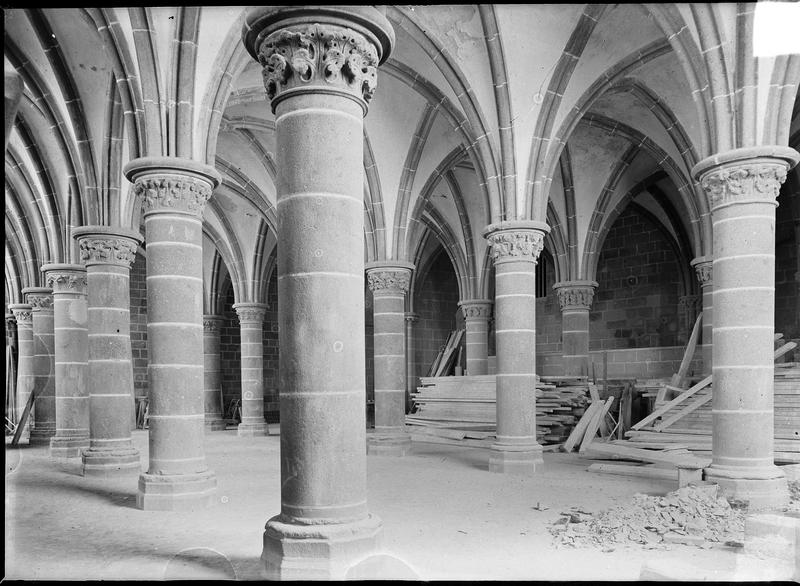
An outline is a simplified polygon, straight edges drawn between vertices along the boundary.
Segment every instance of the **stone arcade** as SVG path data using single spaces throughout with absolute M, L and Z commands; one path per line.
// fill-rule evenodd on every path
M 169 533 L 175 515 L 205 515 L 229 500 L 236 449 L 218 459 L 218 442 L 280 463 L 269 495 L 253 494 L 249 530 L 263 531 L 258 576 L 274 579 L 377 577 L 398 542 L 372 491 L 373 466 L 399 469 L 420 456 L 406 419 L 411 396 L 453 330 L 464 330 L 457 372 L 496 380 L 496 436 L 477 456 L 481 475 L 506 488 L 540 480 L 557 456 L 542 449 L 532 393 L 538 376 L 652 380 L 676 373 L 697 316 L 703 312 L 692 374 L 713 374 L 711 462 L 702 477 L 754 511 L 781 512 L 790 500 L 787 476 L 775 460 L 776 424 L 800 429 L 800 414 L 778 414 L 773 400 L 775 339 L 800 340 L 800 48 L 756 55 L 757 4 L 667 4 L 355 6 L 5 8 L 5 302 L 7 355 L 16 375 L 6 388 L 7 445 L 33 393 L 33 407 L 6 459 L 20 462 L 6 483 L 15 500 L 6 512 L 6 548 L 33 538 L 20 503 L 45 485 L 25 478 L 24 458 L 38 458 L 81 499 L 100 489 L 131 491 L 134 519 Z M 35 555 L 16 548 L 5 567 L 8 577 L 43 578 L 25 567 Z M 400 491 L 413 474 L 398 480 L 391 500 L 411 503 L 423 495 Z M 136 578 L 121 571 L 82 577 Z M 453 485 L 453 499 L 478 487 Z M 407 524 L 420 523 L 409 504 Z M 257 463 L 247 473 L 264 476 Z

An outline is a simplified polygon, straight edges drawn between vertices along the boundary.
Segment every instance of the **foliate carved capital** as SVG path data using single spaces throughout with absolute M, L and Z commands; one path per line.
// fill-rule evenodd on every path
M 409 270 L 399 269 L 397 270 L 385 269 L 373 270 L 368 271 L 367 276 L 368 286 L 373 293 L 387 292 L 404 293 L 408 291 L 410 284 L 410 278 L 411 274 Z
M 544 246 L 544 232 L 532 230 L 515 230 L 511 229 L 494 232 L 486 236 L 490 246 L 490 253 L 494 262 L 509 260 L 520 260 L 536 262 Z
M 240 323 L 251 322 L 263 323 L 266 313 L 266 306 L 259 304 L 251 304 L 234 304 L 233 308 L 236 312 L 239 318 Z
M 159 211 L 179 211 L 201 217 L 206 203 L 212 195 L 212 186 L 207 182 L 197 177 L 175 174 L 161 174 L 157 175 L 147 175 L 136 178 L 134 185 L 134 194 L 142 203 L 144 213 Z
M 53 289 L 53 293 L 69 293 L 86 294 L 87 278 L 85 272 L 71 271 L 48 271 L 46 278 L 46 285 Z
M 482 319 L 487 320 L 491 318 L 492 308 L 492 302 L 487 300 L 468 300 L 460 302 L 460 305 L 465 319 Z
M 32 306 L 33 311 L 53 311 L 53 300 L 52 293 L 28 293 L 26 296 L 27 303 Z
M 274 32 L 265 38 L 258 49 L 257 57 L 263 69 L 262 73 L 266 92 L 274 107 L 276 99 L 290 91 L 309 88 L 344 92 L 366 103 L 370 101 L 377 87 L 377 69 L 379 58 L 376 48 L 364 35 L 352 29 L 331 24 L 310 24 L 292 26 Z
M 697 278 L 702 287 L 709 286 L 712 284 L 713 278 L 713 265 L 711 260 L 704 260 L 692 263 L 695 269 Z
M 203 325 L 205 333 L 216 333 L 221 331 L 223 320 L 222 316 L 208 315 L 204 315 L 203 318 Z
M 79 248 L 80 260 L 88 265 L 95 264 L 110 264 L 129 268 L 135 259 L 137 247 L 137 243 L 131 240 L 119 238 L 97 238 L 87 237 L 79 239 Z
M 554 285 L 562 312 L 568 309 L 581 309 L 588 310 L 592 308 L 593 297 L 598 283 L 591 281 L 567 281 Z
M 750 202 L 759 202 L 775 204 L 782 184 L 785 180 L 787 175 L 787 165 L 783 163 L 760 161 L 749 162 L 730 166 L 721 167 L 710 170 L 701 176 L 700 183 L 709 198 L 709 205 L 712 210 L 730 204 Z
M 9 309 L 12 313 L 17 325 L 32 325 L 32 306 L 21 304 L 9 305 Z

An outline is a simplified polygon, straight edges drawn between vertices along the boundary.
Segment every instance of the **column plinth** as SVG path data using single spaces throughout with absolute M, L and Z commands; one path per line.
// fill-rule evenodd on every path
M 87 385 L 89 409 L 89 447 L 82 453 L 83 475 L 88 476 L 111 477 L 134 475 L 141 471 L 140 454 L 132 442 L 132 423 L 129 415 L 133 384 L 130 332 L 130 267 L 142 238 L 137 232 L 119 227 L 97 226 L 85 226 L 73 230 L 73 236 L 79 244 L 80 261 L 86 266 L 88 328 Z
M 21 291 L 32 308 L 34 388 L 35 399 L 32 411 L 32 426 L 30 430 L 29 443 L 33 445 L 48 445 L 56 432 L 55 380 L 54 347 L 54 322 L 52 289 L 44 287 L 30 287 Z
M 32 320 L 33 316 L 31 304 L 11 304 L 7 307 L 14 315 L 17 326 L 17 344 L 18 354 L 16 410 L 18 424 L 35 383 L 34 357 Z M 32 416 L 31 412 L 24 425 L 21 438 L 29 442 Z
M 690 264 L 694 267 L 698 281 L 701 287 L 701 298 L 703 315 L 701 326 L 702 354 L 704 371 L 710 373 L 712 370 L 713 325 L 714 321 L 713 312 L 713 268 L 711 258 L 703 256 L 694 259 Z M 692 323 L 689 328 L 693 327 Z
M 411 447 L 411 439 L 405 428 L 406 365 L 405 322 L 405 296 L 409 286 L 414 264 L 396 261 L 380 261 L 367 265 L 367 275 L 368 285 L 373 294 L 375 405 L 375 429 L 368 437 L 367 454 L 404 456 Z
M 215 476 L 207 467 L 203 446 L 205 426 L 202 297 L 202 216 L 205 204 L 220 181 L 220 175 L 211 167 L 188 159 L 163 157 L 134 159 L 123 170 L 143 205 L 148 260 L 147 265 L 149 417 L 149 469 L 140 476 L 137 507 L 149 510 L 185 510 L 210 506 L 217 486 Z
M 484 375 L 488 373 L 488 342 L 489 322 L 492 310 L 492 300 L 464 300 L 459 303 L 465 318 L 466 374 L 471 376 L 478 375 Z
M 705 159 L 696 165 L 692 172 L 708 195 L 714 232 L 713 253 L 713 333 L 712 464 L 706 471 L 706 478 L 719 484 L 727 496 L 748 502 L 750 510 L 782 508 L 788 503 L 788 488 L 783 472 L 774 463 L 774 344 L 775 212 L 779 190 L 789 168 L 795 165 L 800 157 L 795 150 L 784 147 L 753 147 L 734 150 Z
M 596 281 L 565 281 L 554 284 L 553 288 L 557 293 L 562 315 L 562 352 L 564 360 L 564 375 L 569 376 L 588 376 L 589 372 L 590 311 L 593 300 L 594 293 L 598 285 Z
M 263 374 L 263 323 L 266 312 L 266 305 L 259 303 L 236 303 L 233 307 L 239 317 L 241 342 L 241 421 L 237 428 L 237 435 L 242 436 L 261 436 L 269 434 L 268 427 L 264 417 L 263 397 L 264 393 Z
M 535 266 L 549 228 L 545 223 L 533 221 L 505 221 L 486 227 L 484 237 L 488 240 L 495 269 L 495 326 L 497 365 L 496 386 L 497 438 L 491 449 L 488 470 L 495 472 L 532 474 L 542 462 L 542 447 L 536 439 L 535 408 L 535 350 L 536 342 L 535 319 Z
M 266 523 L 262 559 L 266 579 L 343 579 L 347 569 L 375 551 L 381 532 L 381 522 L 368 512 L 366 494 L 365 345 L 363 233 L 363 118 L 377 83 L 377 65 L 387 58 L 395 37 L 391 25 L 377 9 L 364 6 L 254 8 L 247 15 L 243 31 L 244 47 L 262 65 L 265 86 L 275 116 L 279 175 L 277 199 L 279 331 L 280 359 L 281 477 L 281 513 Z
M 56 431 L 50 442 L 50 456 L 64 458 L 80 457 L 82 449 L 89 447 L 89 397 L 86 384 L 88 353 L 87 301 L 86 297 L 87 279 L 85 268 L 81 265 L 65 264 L 49 264 L 42 267 L 47 285 L 53 292 Z
M 225 430 L 227 426 L 223 416 L 223 409 L 221 393 L 222 376 L 221 369 L 221 330 L 223 318 L 217 315 L 203 315 L 204 339 L 204 386 L 205 424 L 206 430 L 213 431 Z

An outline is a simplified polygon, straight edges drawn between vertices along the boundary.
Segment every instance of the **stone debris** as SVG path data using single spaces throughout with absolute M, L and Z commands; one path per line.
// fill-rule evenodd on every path
M 630 546 L 637 544 L 649 549 L 665 548 L 674 543 L 693 545 L 704 548 L 713 547 L 713 543 L 724 543 L 728 541 L 742 541 L 744 532 L 744 515 L 742 511 L 732 508 L 724 497 L 716 495 L 716 486 L 694 486 L 690 485 L 662 496 L 651 496 L 636 493 L 629 505 L 619 505 L 605 511 L 593 514 L 576 508 L 564 513 L 549 529 L 559 547 L 598 548 L 604 551 L 612 551 L 616 547 Z
M 800 512 L 800 480 L 793 481 L 788 481 L 789 495 L 790 500 L 788 508 L 789 511 L 796 511 Z

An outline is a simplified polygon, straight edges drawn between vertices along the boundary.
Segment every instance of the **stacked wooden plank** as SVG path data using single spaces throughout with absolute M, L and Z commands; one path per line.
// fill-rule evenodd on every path
M 450 332 L 445 343 L 440 349 L 429 370 L 428 377 L 438 377 L 447 376 L 453 373 L 454 367 L 461 362 L 461 356 L 462 352 L 461 341 L 465 331 L 460 329 Z
M 496 375 L 454 377 L 422 377 L 416 393 L 412 393 L 413 412 L 406 417 L 406 423 L 411 426 L 475 432 L 494 432 L 496 428 Z M 535 394 L 530 397 L 533 402 L 535 395 L 537 433 L 538 441 L 544 445 L 564 441 L 587 405 L 587 385 L 574 384 L 574 380 L 559 386 L 539 380 L 536 384 Z

